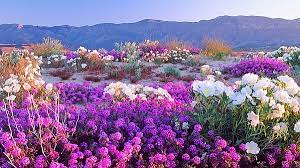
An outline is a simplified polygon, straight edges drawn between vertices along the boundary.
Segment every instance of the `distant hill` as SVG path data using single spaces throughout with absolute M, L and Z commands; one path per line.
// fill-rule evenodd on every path
M 84 46 L 91 49 L 104 48 L 112 49 L 116 42 L 133 41 L 142 41 L 146 39 L 164 41 L 175 39 L 186 41 L 200 47 L 202 39 L 206 37 L 212 37 L 221 39 L 227 41 L 236 49 L 246 49 L 275 48 L 281 45 L 300 45 L 300 19 L 291 20 L 279 19 L 275 19 L 257 16 L 221 16 L 214 19 L 208 20 L 202 20 L 198 22 L 184 22 L 166 21 L 146 19 L 135 23 L 126 23 L 118 24 L 106 23 L 89 26 L 76 27 L 67 25 L 50 27 L 26 25 L 20 28 L 17 24 L 4 24 L 0 25 L 0 43 L 7 43 L 20 44 L 41 42 L 44 37 L 49 36 L 61 40 L 63 44 L 72 49 L 76 49 L 80 46 Z

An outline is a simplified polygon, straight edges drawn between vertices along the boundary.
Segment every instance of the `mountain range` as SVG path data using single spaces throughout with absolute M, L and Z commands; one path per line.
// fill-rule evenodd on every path
M 52 27 L 27 25 L 22 26 L 15 24 L 0 24 L 0 43 L 8 44 L 20 44 L 37 43 L 42 41 L 43 37 L 52 37 L 61 40 L 66 47 L 72 49 L 76 49 L 80 46 L 84 46 L 91 49 L 103 48 L 112 49 L 116 42 L 133 41 L 139 42 L 148 39 L 153 40 L 166 41 L 175 39 L 188 42 L 198 47 L 201 47 L 201 41 L 205 38 L 215 38 L 223 40 L 229 43 L 234 49 L 259 49 L 276 48 L 282 45 L 296 46 L 300 45 L 300 19 L 289 20 L 278 18 L 271 18 L 259 16 L 222 16 L 209 20 L 202 20 L 198 22 L 185 22 L 167 21 L 148 19 L 133 23 L 123 23 L 119 24 L 107 23 L 98 24 L 90 26 L 84 26 L 78 27 L 65 25 Z

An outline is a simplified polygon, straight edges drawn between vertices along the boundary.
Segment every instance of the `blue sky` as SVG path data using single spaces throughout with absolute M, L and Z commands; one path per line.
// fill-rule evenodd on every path
M 300 4 L 300 0 L 214 0 L 2 0 L 0 4 L 0 24 L 9 23 L 27 24 L 53 26 L 54 25 L 72 25 L 76 26 L 89 25 L 93 25 L 99 23 L 114 23 L 135 22 L 144 19 L 155 19 L 175 21 L 197 21 L 205 19 L 210 19 L 224 15 L 251 15 L 266 16 L 276 18 L 282 18 L 291 19 L 300 18 L 300 12 L 299 8 Z

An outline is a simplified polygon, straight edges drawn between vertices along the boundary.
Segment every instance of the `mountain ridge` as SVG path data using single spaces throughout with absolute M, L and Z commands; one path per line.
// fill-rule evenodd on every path
M 18 24 L 0 24 L 0 43 L 8 43 L 21 44 L 42 42 L 43 37 L 49 36 L 61 40 L 68 48 L 73 49 L 83 46 L 93 49 L 102 48 L 113 49 L 115 42 L 134 41 L 140 42 L 146 39 L 164 41 L 176 39 L 188 42 L 198 47 L 203 39 L 207 37 L 216 38 L 226 41 L 236 49 L 247 49 L 252 48 L 256 49 L 263 48 L 275 48 L 282 45 L 300 45 L 300 18 L 295 19 L 270 18 L 262 16 L 225 16 L 227 15 L 208 20 L 201 20 L 197 22 L 189 22 L 167 21 L 152 19 L 144 19 L 140 21 L 132 23 L 102 23 L 89 26 L 71 26 L 67 25 L 55 26 L 43 26 L 23 25 L 22 28 L 18 28 Z

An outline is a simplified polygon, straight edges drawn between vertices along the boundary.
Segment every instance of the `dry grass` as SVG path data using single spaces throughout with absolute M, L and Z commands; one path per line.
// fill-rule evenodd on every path
M 172 40 L 168 41 L 166 44 L 165 42 L 165 46 L 169 49 L 174 50 L 177 48 L 182 48 L 180 49 L 188 48 L 192 48 L 192 45 L 186 42 L 185 42 L 178 40 Z
M 34 51 L 35 55 L 42 56 L 59 55 L 63 54 L 65 50 L 64 47 L 60 41 L 52 38 L 50 37 L 45 37 L 43 43 L 33 45 L 33 53 Z
M 203 52 L 204 55 L 209 56 L 227 55 L 231 54 L 232 50 L 231 46 L 225 42 L 221 40 L 210 38 L 205 38 L 202 43 L 204 49 Z

